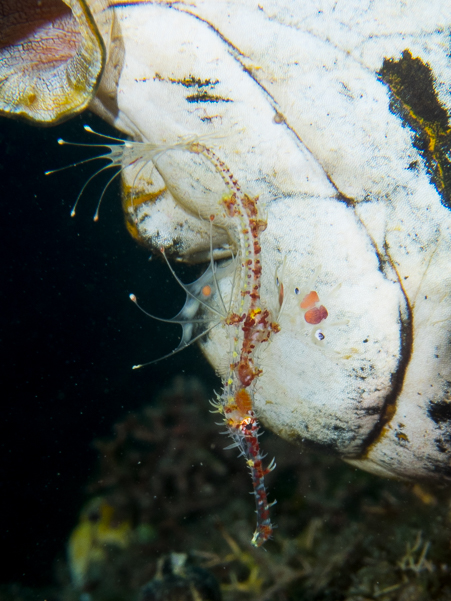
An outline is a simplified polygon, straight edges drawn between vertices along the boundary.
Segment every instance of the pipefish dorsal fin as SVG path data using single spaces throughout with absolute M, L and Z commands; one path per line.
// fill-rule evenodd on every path
M 207 270 L 196 280 L 188 284 L 183 283 L 175 273 L 164 252 L 162 253 L 174 277 L 186 293 L 186 298 L 183 307 L 174 317 L 166 319 L 154 315 L 148 312 L 139 305 L 135 295 L 131 294 L 130 298 L 146 316 L 165 323 L 174 323 L 182 326 L 182 336 L 178 346 L 171 352 L 150 362 L 133 366 L 133 370 L 155 363 L 171 356 L 183 350 L 204 336 L 227 318 L 228 312 L 217 282 L 229 274 L 235 267 L 234 259 L 222 264 L 218 264 L 211 260 Z
M 89 184 L 100 174 L 110 170 L 115 171 L 104 186 L 93 217 L 93 221 L 98 221 L 100 206 L 108 188 L 115 178 L 119 176 L 124 168 L 134 165 L 138 168 L 132 185 L 132 189 L 143 169 L 150 163 L 156 163 L 163 155 L 172 150 L 184 150 L 188 151 L 205 139 L 210 140 L 221 139 L 227 137 L 227 133 L 215 132 L 209 132 L 202 135 L 186 135 L 172 143 L 164 143 L 156 144 L 151 142 L 129 139 L 125 140 L 114 136 L 103 134 L 94 130 L 89 125 L 84 125 L 84 130 L 98 138 L 99 144 L 70 142 L 63 139 L 58 139 L 58 145 L 103 150 L 96 155 L 67 165 L 56 169 L 46 171 L 44 175 L 49 175 L 99 160 L 104 160 L 108 163 L 95 171 L 87 180 L 81 189 L 71 210 L 71 216 L 74 217 L 80 200 Z

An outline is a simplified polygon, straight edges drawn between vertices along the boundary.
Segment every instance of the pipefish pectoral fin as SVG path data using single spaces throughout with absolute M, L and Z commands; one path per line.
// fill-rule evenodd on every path
M 206 271 L 196 280 L 189 284 L 183 283 L 176 274 L 163 252 L 163 256 L 176 280 L 186 293 L 186 300 L 181 310 L 173 318 L 162 318 L 149 313 L 139 305 L 135 295 L 131 293 L 130 298 L 146 316 L 165 323 L 174 323 L 182 326 L 182 336 L 178 346 L 171 352 L 152 361 L 133 366 L 133 370 L 155 363 L 178 353 L 206 335 L 215 327 L 224 321 L 228 315 L 219 288 L 218 281 L 230 273 L 233 262 L 228 261 L 225 265 L 218 265 L 212 261 Z
M 137 364 L 132 366 L 132 369 L 139 369 L 143 367 L 149 366 L 156 363 L 168 358 L 180 352 L 206 335 L 215 327 L 221 322 L 218 321 L 194 337 L 192 337 L 192 330 L 185 323 L 183 326 L 183 331 L 182 338 L 179 344 L 173 351 L 154 360 L 147 362 L 143 364 Z M 170 320 L 159 320 L 162 321 L 172 321 Z

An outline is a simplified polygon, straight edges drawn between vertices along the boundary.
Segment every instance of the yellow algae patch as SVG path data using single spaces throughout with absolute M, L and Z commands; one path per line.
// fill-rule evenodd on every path
M 121 548 L 128 546 L 130 538 L 131 528 L 129 521 L 120 521 L 115 514 L 116 510 L 102 498 L 96 498 L 89 502 L 81 514 L 79 523 L 70 535 L 68 546 L 69 564 L 74 585 L 81 588 L 87 580 L 93 565 L 103 563 L 106 558 L 106 547 L 115 546 Z

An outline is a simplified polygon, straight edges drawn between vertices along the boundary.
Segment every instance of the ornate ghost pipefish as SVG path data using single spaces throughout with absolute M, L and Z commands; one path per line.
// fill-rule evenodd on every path
M 232 193 L 217 161 L 226 167 L 244 197 L 258 200 L 258 220 L 266 223 L 258 232 L 260 272 L 255 307 L 247 294 L 240 327 L 222 319 L 199 343 L 223 379 L 227 398 L 235 399 L 238 414 L 250 406 L 258 419 L 286 439 L 329 449 L 354 465 L 380 475 L 414 480 L 431 479 L 451 481 L 450 325 L 451 309 L 451 199 L 449 131 L 451 66 L 444 52 L 451 11 L 448 1 L 407 6 L 396 1 L 389 16 L 378 0 L 365 10 L 347 3 L 326 3 L 319 12 L 314 2 L 274 1 L 270 9 L 244 1 L 239 10 L 227 0 L 196 0 L 188 4 L 75 0 L 66 5 L 37 6 L 30 1 L 26 16 L 10 2 L 1 17 L 0 110 L 5 114 L 51 124 L 89 107 L 135 141 L 171 151 L 121 163 L 126 224 L 131 234 L 152 249 L 189 262 L 220 261 L 240 252 L 237 287 L 232 272 L 222 271 L 217 293 L 228 299 L 247 281 L 253 281 L 257 254 L 251 254 L 249 267 L 242 256 L 247 243 L 239 215 L 226 215 Z M 232 326 L 240 333 L 235 357 L 229 358 Z M 267 309 L 281 330 L 267 339 L 272 319 L 260 317 Z M 185 140 L 200 140 L 198 153 Z M 210 243 L 210 215 L 215 216 Z M 256 376 L 247 387 L 246 373 Z

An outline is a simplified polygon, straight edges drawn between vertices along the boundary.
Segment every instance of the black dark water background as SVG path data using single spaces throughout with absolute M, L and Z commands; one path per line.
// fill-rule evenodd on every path
M 215 385 L 214 374 L 196 348 L 145 369 L 132 372 L 131 366 L 163 355 L 177 345 L 179 333 L 177 326 L 164 326 L 144 317 L 129 300 L 128 295 L 133 291 L 150 311 L 170 318 L 183 304 L 184 294 L 174 282 L 166 266 L 158 260 L 149 263 L 149 253 L 135 244 L 124 229 L 118 183 L 107 192 L 97 224 L 91 220 L 106 177 L 93 183 L 82 197 L 76 218 L 70 218 L 71 207 L 84 182 L 95 169 L 93 164 L 45 177 L 44 172 L 87 157 L 92 151 L 58 146 L 57 138 L 83 142 L 95 142 L 81 127 L 86 123 L 106 133 L 113 132 L 99 120 L 85 114 L 55 128 L 39 128 L 6 119 L 0 120 L 1 236 L 1 380 L 1 541 L 2 554 L 0 583 L 18 581 L 33 587 L 51 582 L 54 558 L 64 553 L 66 540 L 75 523 L 84 498 L 82 493 L 95 465 L 96 455 L 90 443 L 95 439 L 109 434 L 115 421 L 151 400 L 152 396 L 177 373 L 197 373 L 210 384 Z M 187 281 L 193 279 L 194 271 L 182 273 Z

